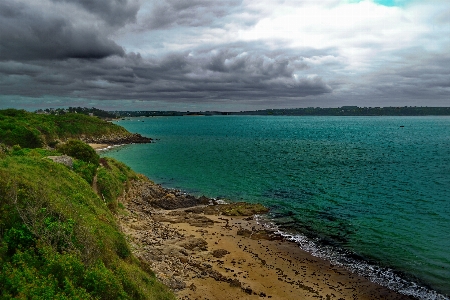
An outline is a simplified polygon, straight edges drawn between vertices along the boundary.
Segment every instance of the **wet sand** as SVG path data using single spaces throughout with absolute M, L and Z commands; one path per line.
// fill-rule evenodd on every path
M 168 210 L 156 208 L 151 205 L 152 199 L 163 196 L 171 200 L 177 195 L 156 185 L 144 198 L 139 187 L 131 188 L 130 192 L 120 199 L 124 206 L 119 216 L 119 221 L 132 246 L 134 254 L 154 271 L 159 279 L 173 289 L 179 299 L 267 299 L 414 299 L 399 294 L 321 259 L 317 258 L 302 250 L 293 242 L 287 241 L 262 227 L 252 217 L 236 216 L 212 215 L 208 212 L 193 208 Z

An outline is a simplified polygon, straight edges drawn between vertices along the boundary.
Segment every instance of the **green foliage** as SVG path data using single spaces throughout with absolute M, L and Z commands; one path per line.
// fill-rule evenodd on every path
M 93 148 L 87 144 L 81 141 L 77 140 L 69 140 L 68 142 L 58 147 L 58 151 L 62 153 L 83 161 L 87 163 L 93 164 L 97 166 L 99 162 L 99 156 Z
M 8 155 L 0 160 L 0 299 L 18 298 L 41 299 L 174 299 L 173 295 L 151 273 L 143 270 L 140 263 L 134 259 L 125 238 L 110 211 L 94 192 L 89 184 L 75 172 L 64 166 L 45 159 L 37 155 L 30 155 L 31 150 L 20 155 Z M 125 165 L 108 159 L 109 170 L 125 189 L 127 180 L 136 174 Z
M 26 248 L 34 246 L 35 242 L 35 237 L 25 224 L 19 224 L 14 227 L 8 229 L 4 235 L 4 242 L 6 243 L 8 252 L 10 254 L 14 254 L 17 249 Z
M 40 158 L 47 157 L 45 156 L 59 155 L 59 153 L 53 150 L 49 150 L 40 148 L 36 148 L 32 149 L 28 148 L 22 148 L 18 145 L 14 145 L 16 146 L 13 146 L 12 150 L 9 154 L 13 155 L 14 156 L 30 156 Z
M 78 174 L 90 184 L 92 184 L 94 177 L 96 173 L 97 165 L 96 165 L 92 163 L 87 163 L 81 160 L 74 160 L 73 165 L 73 170 Z
M 23 110 L 7 109 L 5 110 L 0 110 L 0 143 L 10 146 L 19 145 L 23 148 L 36 148 L 41 147 L 46 144 L 53 147 L 58 143 L 58 140 L 66 140 L 71 138 L 94 137 L 108 136 L 113 134 L 124 136 L 131 134 L 123 128 L 119 126 L 94 117 L 87 116 L 82 114 L 69 113 L 62 115 L 51 115 L 30 113 Z
M 132 179 L 137 178 L 137 174 L 124 164 L 114 159 L 110 158 L 101 158 L 100 163 L 101 167 L 98 169 L 97 176 L 97 187 L 99 193 L 107 204 L 110 209 L 115 212 L 118 208 L 117 197 L 121 195 L 127 187 L 127 184 L 131 178 Z
M 98 263 L 88 270 L 85 275 L 83 284 L 92 295 L 97 298 L 106 300 L 111 299 L 122 299 L 126 298 L 126 294 L 122 286 L 120 281 L 115 277 L 113 272 L 110 269 L 106 268 L 102 262 L 96 262 Z
M 87 115 L 92 114 L 95 116 L 103 118 L 111 119 L 112 118 L 116 118 L 116 115 L 107 111 L 102 110 L 92 107 L 93 108 L 79 107 L 69 107 L 68 109 L 60 108 L 48 108 L 44 110 L 40 109 L 35 112 L 42 113 L 46 113 L 56 115 L 63 115 L 69 113 L 75 113 Z
M 0 274 L 0 294 L 2 298 L 17 298 L 52 299 L 56 298 L 63 299 L 94 299 L 84 288 L 82 284 L 85 267 L 79 259 L 75 255 L 69 254 L 59 254 L 47 248 L 42 248 L 38 250 L 32 249 L 24 251 L 19 251 L 12 256 L 10 260 L 1 265 Z

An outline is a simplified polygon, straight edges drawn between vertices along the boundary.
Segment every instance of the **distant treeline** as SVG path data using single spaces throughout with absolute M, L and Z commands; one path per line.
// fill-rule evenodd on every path
M 228 112 L 211 111 L 201 112 L 162 111 L 112 111 L 111 114 L 121 118 L 132 117 L 138 117 L 143 116 L 147 117 L 156 116 L 172 116 L 195 115 L 249 115 L 300 116 L 408 116 L 445 115 L 450 115 L 450 107 L 376 107 L 368 107 L 344 106 L 337 108 L 324 108 L 316 107 L 285 109 L 271 109 L 252 111 Z
M 437 115 L 450 115 L 450 107 L 375 107 L 344 106 L 337 108 L 324 108 L 316 107 L 288 109 L 271 109 L 256 111 L 248 111 L 233 113 L 230 114 L 241 115 L 278 115 L 301 116 L 377 116 L 414 116 Z
M 59 115 L 63 115 L 69 113 L 74 113 L 88 115 L 95 116 L 106 119 L 112 119 L 117 117 L 117 115 L 110 112 L 92 107 L 93 108 L 79 107 L 71 107 L 67 108 L 54 108 L 40 109 L 36 111 L 36 113 L 43 114 Z

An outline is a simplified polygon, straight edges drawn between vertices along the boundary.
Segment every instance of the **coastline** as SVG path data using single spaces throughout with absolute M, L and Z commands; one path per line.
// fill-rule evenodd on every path
M 179 299 L 254 299 L 258 298 L 285 299 L 415 299 L 388 289 L 327 261 L 316 257 L 300 249 L 296 243 L 288 240 L 258 224 L 252 212 L 237 216 L 226 216 L 221 209 L 227 207 L 220 204 L 205 206 L 205 203 L 214 201 L 203 197 L 198 199 L 180 192 L 166 189 L 142 176 L 139 180 L 132 183 L 130 189 L 118 200 L 125 207 L 118 217 L 122 231 L 126 234 L 136 257 L 148 264 L 160 279 L 174 291 Z

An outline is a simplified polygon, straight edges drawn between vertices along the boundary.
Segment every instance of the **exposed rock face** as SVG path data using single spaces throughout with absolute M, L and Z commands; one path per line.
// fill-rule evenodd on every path
M 55 162 L 58 163 L 65 165 L 70 168 L 74 167 L 73 166 L 73 158 L 69 156 L 65 155 L 60 155 L 62 156 L 49 156 L 46 158 L 50 159 Z
M 102 144 L 115 145 L 122 144 L 145 143 L 151 143 L 152 139 L 141 135 L 136 133 L 137 134 L 123 135 L 113 135 L 97 137 L 82 137 L 80 138 L 83 142 L 88 143 Z
M 208 204 L 209 200 L 205 197 L 196 198 L 196 197 L 191 195 L 178 193 L 167 193 L 164 197 L 155 200 L 150 203 L 153 207 L 160 208 L 168 210 L 172 210 L 174 209 L 191 207 L 204 204 Z

